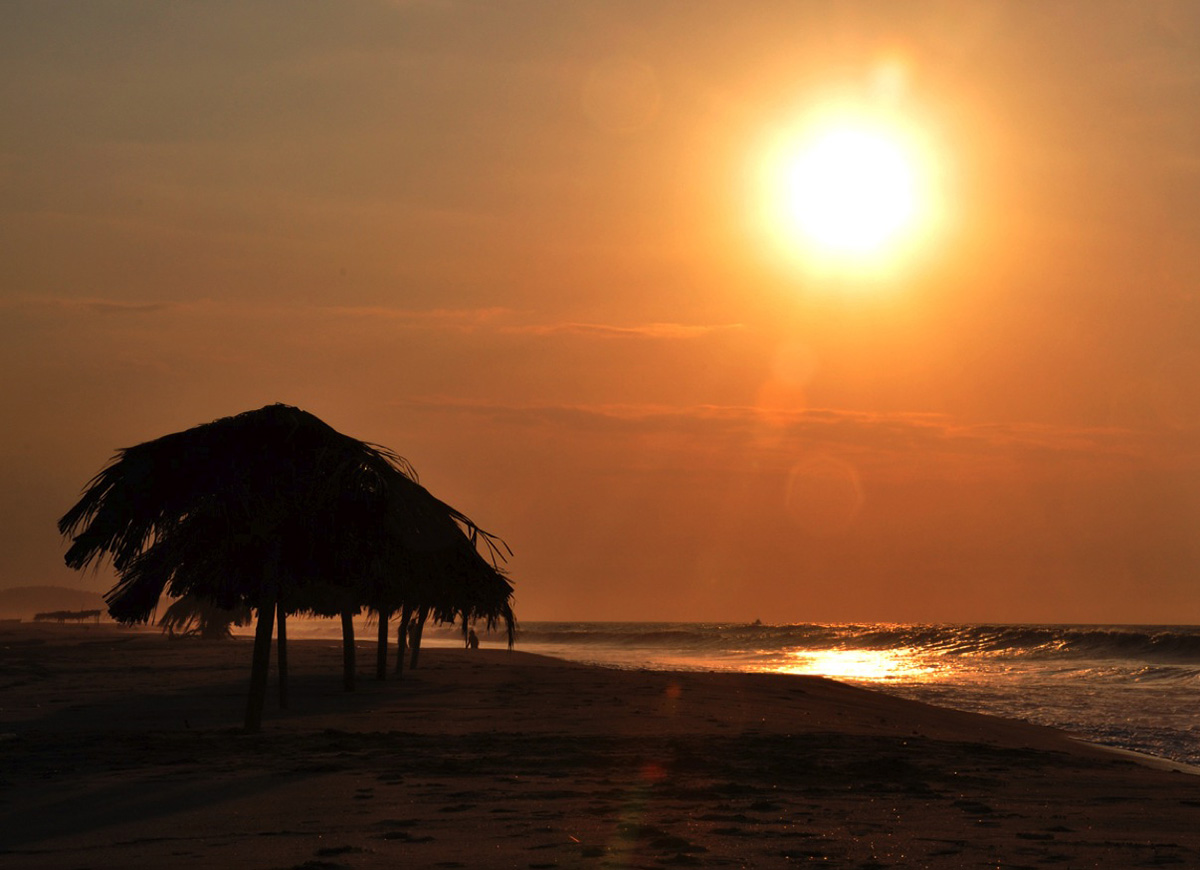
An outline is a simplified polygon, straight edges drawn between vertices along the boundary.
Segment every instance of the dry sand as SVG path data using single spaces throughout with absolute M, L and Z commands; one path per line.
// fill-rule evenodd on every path
M 339 643 L 309 640 L 291 643 L 292 705 L 284 712 L 270 699 L 263 734 L 238 734 L 248 676 L 250 641 L 177 641 L 109 626 L 22 626 L 0 625 L 0 866 L 16 868 L 218 867 L 259 868 L 487 867 L 541 868 L 608 867 L 1071 868 L 1200 867 L 1200 777 L 1147 767 L 1038 727 L 922 705 L 808 676 L 609 671 L 506 650 L 426 649 L 421 667 L 398 682 L 372 680 L 373 644 L 360 642 L 360 686 L 355 694 L 342 693 Z

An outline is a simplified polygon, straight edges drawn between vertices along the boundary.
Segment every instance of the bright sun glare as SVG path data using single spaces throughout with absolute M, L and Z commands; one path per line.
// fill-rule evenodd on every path
M 916 207 L 915 179 L 911 164 L 896 143 L 875 131 L 842 127 L 824 131 L 796 155 L 795 162 L 784 169 L 783 186 L 784 208 L 798 231 L 832 252 L 860 255 L 875 251 L 892 239 L 912 221 Z
M 930 225 L 935 199 L 926 158 L 912 133 L 899 125 L 864 116 L 845 115 L 823 118 L 777 138 L 760 168 L 767 230 L 783 253 L 813 268 L 867 273 L 886 270 L 913 247 Z
M 907 650 L 831 650 L 798 651 L 791 654 L 791 662 L 776 669 L 780 672 L 817 675 L 841 679 L 869 682 L 888 682 L 902 679 L 921 680 L 932 670 L 929 666 L 921 663 Z

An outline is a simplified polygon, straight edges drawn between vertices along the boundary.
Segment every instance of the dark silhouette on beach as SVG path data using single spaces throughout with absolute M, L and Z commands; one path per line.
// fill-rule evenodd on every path
M 195 594 L 188 594 L 172 603 L 158 622 L 159 627 L 172 638 L 198 638 L 206 640 L 222 640 L 232 637 L 232 627 L 248 625 L 252 622 L 252 612 L 249 607 L 223 608 Z
M 79 611 L 53 611 L 36 613 L 33 618 L 33 622 L 55 621 L 61 624 L 68 621 L 79 622 L 90 620 L 99 623 L 101 610 L 81 610 Z
M 389 614 L 400 610 L 402 631 L 413 613 L 447 623 L 461 614 L 483 619 L 491 627 L 503 619 L 512 645 L 516 621 L 511 607 L 512 585 L 497 565 L 508 546 L 423 488 L 408 462 L 388 449 L 345 436 L 305 411 L 277 403 L 123 449 L 90 481 L 80 500 L 59 520 L 59 530 L 71 540 L 65 562 L 76 569 L 110 559 L 120 578 L 105 597 L 112 617 L 127 624 L 148 621 L 164 592 L 179 598 L 190 595 L 223 609 L 251 608 L 258 614 L 244 726 L 248 732 L 260 730 L 270 659 L 271 640 L 278 621 L 281 705 L 286 705 L 286 614 L 299 613 L 341 617 L 344 630 L 345 688 L 352 689 L 355 669 L 352 616 L 364 608 L 379 614 L 382 662 L 386 660 L 386 630 Z

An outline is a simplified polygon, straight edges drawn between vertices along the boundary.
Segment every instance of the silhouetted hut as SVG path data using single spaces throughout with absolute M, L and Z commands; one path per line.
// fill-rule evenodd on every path
M 89 483 L 80 501 L 60 519 L 59 530 L 73 539 L 65 558 L 68 565 L 79 569 L 109 556 L 120 578 L 106 597 L 111 615 L 123 622 L 147 621 L 164 591 L 178 597 L 191 594 L 221 607 L 251 606 L 258 613 L 245 725 L 249 731 L 260 729 L 275 616 L 308 608 L 332 586 L 348 589 L 348 600 L 367 602 L 385 574 L 402 579 L 410 573 L 397 561 L 406 542 L 441 539 L 448 522 L 465 537 L 478 531 L 473 524 L 420 488 L 408 463 L 387 449 L 345 436 L 311 414 L 289 406 L 271 405 L 123 449 Z M 440 510 L 449 511 L 435 522 L 428 520 Z M 436 563 L 436 546 L 427 558 Z
M 232 627 L 250 624 L 253 617 L 251 609 L 245 606 L 239 606 L 232 609 L 220 607 L 192 593 L 172 602 L 158 622 L 161 629 L 172 637 L 195 637 L 206 640 L 222 640 L 232 637 Z
M 418 631 L 427 615 L 434 611 L 436 621 L 453 620 L 453 613 L 438 602 L 451 599 L 465 576 L 485 566 L 495 572 L 495 565 L 509 549 L 503 540 L 483 530 L 468 517 L 432 495 L 413 478 L 394 481 L 388 496 L 391 502 L 382 536 L 388 543 L 375 551 L 377 558 L 359 569 L 360 576 L 371 579 L 362 587 L 368 591 L 363 601 L 378 617 L 377 678 L 382 680 L 386 674 L 388 624 L 392 614 L 399 612 L 397 667 L 399 673 L 407 629 L 413 614 L 418 616 Z M 486 549 L 490 563 L 479 552 L 480 546 Z
M 460 619 L 464 638 L 472 624 L 482 621 L 487 631 L 493 631 L 500 623 L 504 623 L 510 649 L 515 642 L 516 620 L 512 608 L 513 586 L 501 568 L 493 561 L 487 560 L 472 547 L 447 566 L 440 583 L 431 590 L 435 595 L 430 601 L 430 612 L 434 622 L 444 624 Z M 418 628 L 418 644 L 414 645 L 412 666 L 415 666 L 419 648 L 420 631 Z

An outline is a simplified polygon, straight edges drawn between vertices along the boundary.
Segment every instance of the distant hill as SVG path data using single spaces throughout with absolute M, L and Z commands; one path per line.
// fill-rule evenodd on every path
M 107 619 L 107 606 L 101 594 L 91 591 L 59 586 L 25 586 L 5 589 L 0 589 L 0 618 L 19 618 L 30 621 L 36 613 L 63 610 L 72 611 L 100 609 Z

